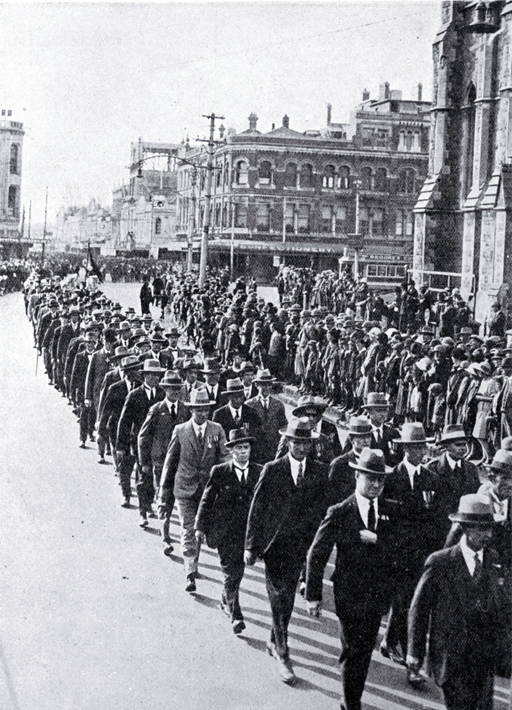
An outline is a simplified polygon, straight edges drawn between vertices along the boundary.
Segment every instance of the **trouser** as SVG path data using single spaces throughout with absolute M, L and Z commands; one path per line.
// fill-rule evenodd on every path
M 80 407 L 79 428 L 80 432 L 80 441 L 85 442 L 88 436 L 91 437 L 94 435 L 94 431 L 96 419 L 96 412 L 93 405 L 87 407 L 82 403 Z
M 198 562 L 201 544 L 197 542 L 195 535 L 195 520 L 198 509 L 200 499 L 197 495 L 189 498 L 176 498 L 181 528 L 181 545 L 186 575 L 196 575 L 198 568 Z
M 341 653 L 340 657 L 342 688 L 342 694 L 341 707 L 345 706 L 346 710 L 361 710 L 361 699 L 364 689 L 372 654 L 378 635 L 382 615 L 378 612 L 367 612 L 363 615 L 354 616 L 342 609 L 338 612 L 341 634 Z
M 53 367 L 51 361 L 51 356 L 49 348 L 45 347 L 43 350 L 43 361 L 47 375 L 48 375 L 50 382 L 54 381 L 53 380 Z
M 291 544 L 284 547 L 280 545 L 272 545 L 264 557 L 266 578 L 266 586 L 271 608 L 272 620 L 271 641 L 275 646 L 277 654 L 281 657 L 286 659 L 289 655 L 288 642 L 288 627 L 293 609 L 296 590 L 307 551 L 300 550 L 300 544 L 297 540 L 295 552 Z
M 222 595 L 222 600 L 227 606 L 230 612 L 232 621 L 243 620 L 243 616 L 239 602 L 239 589 L 244 573 L 244 539 L 239 541 L 235 540 L 219 543 L 218 550 L 220 564 L 224 577 L 224 585 Z
M 155 489 L 153 483 L 153 471 L 144 472 L 137 461 L 135 468 L 135 479 L 137 495 L 139 500 L 139 509 L 141 513 L 150 511 L 151 510 L 155 494 Z
M 130 498 L 131 494 L 131 475 L 136 459 L 131 453 L 126 453 L 119 459 L 118 457 L 118 471 L 123 498 Z
M 165 516 L 162 521 L 161 536 L 165 543 L 169 543 L 171 542 L 169 530 L 170 526 L 170 521 L 175 502 L 175 498 L 172 492 L 168 495 L 165 512 Z M 158 492 L 160 485 L 161 476 L 163 467 L 163 463 L 159 464 L 153 465 L 153 482 L 154 490 Z
M 449 679 L 442 687 L 445 703 L 447 710 L 492 710 L 493 706 L 494 674 L 487 664 L 472 665 L 461 667 L 459 676 Z
M 406 574 L 401 575 L 396 585 L 396 589 L 393 598 L 387 626 L 384 636 L 384 642 L 389 646 L 396 646 L 400 644 L 404 657 L 407 650 L 407 620 L 409 608 L 418 582 L 421 576 L 422 571 L 419 569 L 410 571 Z

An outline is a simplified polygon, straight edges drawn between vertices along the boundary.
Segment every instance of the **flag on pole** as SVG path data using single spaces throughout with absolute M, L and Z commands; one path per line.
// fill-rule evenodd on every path
M 96 263 L 93 257 L 91 250 L 90 245 L 88 245 L 88 257 L 90 265 L 90 269 L 97 277 L 100 283 L 103 283 L 103 275 L 100 269 Z

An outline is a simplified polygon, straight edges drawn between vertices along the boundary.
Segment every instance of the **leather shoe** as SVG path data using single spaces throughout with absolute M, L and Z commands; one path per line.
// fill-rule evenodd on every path
M 231 618 L 231 614 L 228 606 L 226 602 L 222 599 L 221 600 L 219 606 L 220 610 L 226 615 Z
M 244 630 L 245 630 L 246 626 L 243 620 L 239 619 L 240 620 L 233 620 L 232 625 L 233 633 L 237 635 L 241 634 Z
M 396 664 L 405 666 L 406 664 L 405 660 L 400 650 L 395 646 L 390 645 L 382 642 L 380 646 L 380 652 L 384 657 L 388 658 Z
M 165 543 L 163 549 L 164 555 L 168 556 L 170 557 L 174 549 L 173 545 L 170 543 Z
M 416 670 L 412 668 L 408 668 L 407 673 L 407 680 L 410 685 L 416 689 L 421 689 L 426 682 L 426 678 L 423 676 Z
M 289 658 L 283 658 L 278 655 L 275 644 L 271 642 L 267 642 L 266 646 L 267 652 L 269 655 L 274 657 L 278 664 L 278 670 L 281 680 L 288 684 L 295 684 L 296 678 Z
M 147 516 L 151 518 L 157 518 L 157 515 L 154 510 L 150 507 L 147 510 Z
M 149 524 L 145 514 L 141 514 L 139 520 L 139 526 L 142 528 L 144 528 L 148 526 Z
M 196 575 L 191 574 L 187 575 L 187 583 L 185 589 L 185 591 L 191 593 L 196 591 L 196 587 L 195 576 Z
M 88 448 L 86 447 L 86 443 L 83 441 L 82 441 L 79 446 L 79 448 L 84 449 Z
M 125 497 L 124 501 L 121 505 L 121 507 L 128 509 L 130 508 L 130 499 L 129 497 Z

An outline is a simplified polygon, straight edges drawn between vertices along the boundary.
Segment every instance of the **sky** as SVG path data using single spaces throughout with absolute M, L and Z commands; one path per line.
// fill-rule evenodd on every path
M 418 82 L 423 84 L 423 99 L 431 99 L 432 71 L 432 43 L 440 24 L 440 1 L 389 1 L 267 2 L 97 3 L 62 3 L 0 4 L 0 108 L 13 110 L 13 119 L 24 122 L 22 205 L 32 204 L 32 223 L 43 222 L 46 186 L 48 190 L 48 219 L 51 224 L 60 207 L 88 204 L 93 197 L 106 207 L 111 205 L 111 189 L 127 181 L 131 142 L 141 137 L 147 141 L 177 143 L 189 136 L 192 141 L 207 136 L 208 122 L 202 114 L 220 114 L 227 129 L 246 130 L 251 111 L 259 115 L 258 129 L 264 132 L 280 124 L 285 113 L 290 117 L 290 127 L 301 132 L 326 125 L 326 104 L 332 103 L 332 121 L 345 122 L 366 87 L 377 98 L 380 83 L 387 80 L 393 89 L 402 89 L 404 98 L 416 98 Z

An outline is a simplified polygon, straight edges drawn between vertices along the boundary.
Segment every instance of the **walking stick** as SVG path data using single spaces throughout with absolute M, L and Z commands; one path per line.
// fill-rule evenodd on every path
M 39 350 L 37 350 L 36 361 L 35 376 L 37 376 L 38 368 Z

